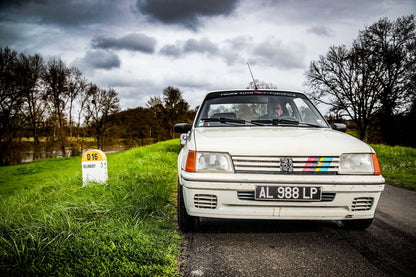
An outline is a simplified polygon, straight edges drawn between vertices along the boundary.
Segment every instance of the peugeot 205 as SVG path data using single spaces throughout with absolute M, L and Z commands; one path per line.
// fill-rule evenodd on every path
M 237 219 L 332 220 L 342 221 L 345 227 L 362 229 L 370 226 L 385 182 L 380 172 L 380 166 L 374 149 L 365 143 L 345 133 L 346 128 L 345 124 L 329 124 L 305 94 L 298 92 L 274 90 L 229 90 L 209 92 L 206 96 L 198 111 L 193 124 L 175 124 L 175 132 L 187 134 L 186 140 L 178 156 L 178 224 L 181 230 L 187 231 L 197 228 L 199 219 L 204 217 Z

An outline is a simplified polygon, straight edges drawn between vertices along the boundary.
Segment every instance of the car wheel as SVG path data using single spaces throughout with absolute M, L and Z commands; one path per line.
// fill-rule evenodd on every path
M 345 229 L 355 229 L 353 230 L 365 229 L 369 227 L 372 224 L 373 218 L 369 219 L 365 219 L 347 220 L 343 220 L 342 222 L 344 226 Z
M 182 186 L 178 181 L 177 206 L 177 213 L 178 225 L 179 229 L 185 232 L 190 231 L 196 230 L 198 226 L 199 222 L 199 218 L 197 217 L 191 216 L 187 213 L 184 200 L 183 194 L 183 190 Z

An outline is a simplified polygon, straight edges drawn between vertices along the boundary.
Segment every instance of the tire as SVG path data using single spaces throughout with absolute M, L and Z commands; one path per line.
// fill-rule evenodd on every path
M 367 228 L 372 224 L 373 220 L 373 218 L 369 219 L 365 219 L 347 220 L 343 220 L 342 222 L 344 226 L 345 229 L 358 230 L 362 230 Z
M 199 218 L 197 217 L 191 216 L 187 213 L 184 200 L 183 194 L 183 190 L 182 186 L 178 181 L 177 205 L 177 214 L 178 226 L 180 230 L 184 232 L 193 231 L 197 229 L 199 222 Z

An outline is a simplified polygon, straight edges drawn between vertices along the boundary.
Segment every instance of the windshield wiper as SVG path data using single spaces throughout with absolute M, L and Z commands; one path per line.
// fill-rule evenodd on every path
M 295 119 L 275 118 L 277 119 L 264 119 L 252 120 L 251 123 L 253 124 L 265 126 L 263 125 L 267 124 L 271 124 L 275 126 L 282 125 L 299 125 L 299 121 Z
M 275 119 L 263 119 L 251 120 L 250 123 L 252 124 L 261 126 L 270 125 L 276 126 L 281 125 L 294 125 L 299 126 L 297 125 L 302 124 L 313 127 L 321 127 L 321 126 L 309 123 L 303 122 L 299 122 L 298 120 L 290 118 L 277 118 Z M 238 119 L 222 117 L 212 117 L 210 118 L 202 118 L 201 121 L 210 122 L 219 122 L 224 124 L 228 123 L 232 123 L 245 124 L 249 122 L 242 119 Z
M 250 121 L 250 123 L 261 126 L 263 126 L 267 124 L 273 124 L 273 121 L 270 119 L 256 119 L 258 120 L 254 120 Z
M 200 120 L 207 122 L 213 122 L 228 123 L 234 123 L 245 124 L 246 122 L 245 120 L 239 119 L 227 118 L 223 117 L 217 118 L 218 117 L 214 117 L 212 118 L 203 118 Z

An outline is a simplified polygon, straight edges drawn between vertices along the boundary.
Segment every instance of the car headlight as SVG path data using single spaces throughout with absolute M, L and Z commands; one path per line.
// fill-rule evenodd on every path
M 369 174 L 380 175 L 380 168 L 376 154 L 342 154 L 340 158 L 339 174 Z
M 191 172 L 234 172 L 232 161 L 230 155 L 226 153 L 202 152 L 189 151 L 186 164 L 186 171 Z

